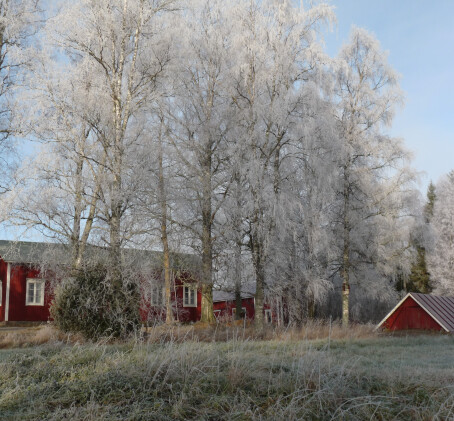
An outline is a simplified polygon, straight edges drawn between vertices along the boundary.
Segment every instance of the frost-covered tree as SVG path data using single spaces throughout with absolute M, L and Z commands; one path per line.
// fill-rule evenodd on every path
M 429 270 L 433 284 L 435 294 L 443 294 L 454 295 L 454 171 L 451 171 L 448 175 L 444 176 L 436 185 L 436 199 L 433 206 L 433 216 L 431 220 L 431 225 L 434 237 L 432 246 L 428 249 L 427 256 L 427 261 Z
M 105 152 L 99 146 L 99 138 L 89 122 L 99 114 L 97 108 L 97 99 L 90 84 L 90 75 L 82 69 L 71 68 L 71 74 L 57 62 L 48 57 L 42 59 L 40 65 L 35 64 L 34 78 L 27 82 L 32 91 L 26 103 L 30 111 L 27 116 L 30 128 L 29 132 L 38 143 L 35 147 L 39 152 L 22 163 L 15 173 L 15 186 L 8 196 L 6 205 L 9 211 L 9 223 L 29 229 L 33 228 L 49 238 L 67 245 L 71 256 L 70 266 L 75 270 L 81 267 L 82 261 L 97 214 L 97 206 L 104 170 Z
M 316 306 L 326 300 L 328 291 L 332 289 L 331 270 L 330 266 L 335 254 L 333 224 L 336 197 L 335 184 L 338 174 L 331 162 L 332 157 L 336 155 L 338 145 L 336 141 L 335 125 L 331 113 L 331 103 L 312 97 L 301 114 L 301 123 L 296 126 L 296 131 L 305 134 L 295 144 L 287 158 L 288 173 L 283 184 L 286 192 L 284 206 L 280 209 L 277 229 L 273 241 L 272 265 L 273 269 L 272 277 L 277 281 L 274 289 L 277 296 L 281 295 L 288 304 L 289 322 L 293 324 L 300 324 L 307 319 L 315 316 Z
M 168 113 L 172 124 L 170 137 L 178 160 L 180 191 L 181 192 L 179 223 L 188 229 L 193 238 L 192 246 L 201 257 L 202 263 L 200 278 L 202 293 L 202 322 L 214 322 L 212 290 L 214 281 L 213 270 L 213 262 L 215 251 L 215 240 L 218 236 L 217 225 L 217 216 L 225 197 L 229 181 L 225 166 L 227 158 L 227 139 L 231 123 L 229 87 L 229 72 L 231 49 L 230 37 L 231 25 L 228 12 L 228 6 L 225 2 L 213 0 L 192 2 L 191 8 L 185 12 L 179 28 L 184 33 L 179 48 L 179 62 L 176 67 L 174 97 L 168 102 Z
M 108 271 L 97 271 L 94 277 L 78 277 L 82 283 L 105 275 L 117 313 L 137 317 L 138 287 L 126 273 L 126 247 L 153 248 L 162 245 L 167 317 L 171 323 L 171 254 L 175 246 L 200 255 L 199 279 L 202 290 L 202 321 L 214 322 L 212 291 L 216 285 L 229 286 L 236 295 L 237 317 L 241 316 L 241 290 L 254 279 L 257 326 L 263 326 L 264 299 L 275 303 L 281 323 L 285 318 L 296 325 L 313 316 L 338 285 L 343 282 L 344 322 L 348 321 L 350 284 L 357 300 L 350 313 L 361 314 L 360 303 L 378 297 L 385 300 L 393 295 L 392 279 L 396 272 L 408 273 L 412 251 L 409 241 L 412 172 L 407 165 L 408 155 L 401 142 L 386 134 L 396 106 L 401 100 L 397 79 L 377 41 L 364 30 L 356 29 L 335 62 L 325 55 L 319 41 L 319 28 L 334 20 L 333 9 L 325 3 L 313 3 L 308 8 L 289 0 L 195 0 L 185 4 L 169 0 L 80 0 L 65 3 L 45 27 L 40 65 L 26 84 L 31 88 L 23 103 L 24 128 L 40 143 L 40 152 L 28 160 L 16 175 L 17 184 L 7 200 L 11 223 L 40 229 L 44 234 L 71 246 L 72 268 L 79 269 L 88 246 L 105 247 Z
M 244 149 L 248 164 L 243 168 L 248 196 L 246 207 L 248 229 L 247 242 L 255 272 L 256 293 L 255 298 L 257 326 L 263 325 L 263 311 L 264 295 L 267 284 L 268 261 L 271 243 L 277 227 L 277 216 L 286 203 L 282 182 L 290 171 L 284 164 L 289 150 L 289 143 L 295 140 L 291 129 L 298 117 L 298 109 L 302 107 L 301 85 L 315 79 L 322 54 L 316 39 L 316 31 L 319 25 L 332 18 L 331 8 L 323 3 L 306 10 L 287 1 L 260 2 L 243 3 L 235 9 L 236 22 L 234 82 L 233 87 L 233 100 L 236 108 L 237 136 L 240 147 Z
M 391 124 L 395 107 L 403 100 L 398 85 L 398 76 L 387 62 L 386 54 L 372 35 L 363 29 L 354 28 L 349 43 L 341 49 L 335 87 L 338 128 L 338 134 L 342 147 L 335 161 L 339 169 L 338 204 L 338 219 L 339 257 L 336 263 L 342 276 L 343 312 L 343 322 L 348 323 L 350 283 L 354 283 L 366 288 L 371 292 L 380 290 L 383 295 L 390 287 L 382 288 L 383 282 L 393 271 L 392 266 L 398 263 L 399 259 L 405 262 L 403 253 L 407 248 L 408 228 L 405 224 L 406 198 L 413 175 L 407 166 L 408 154 L 400 140 L 386 135 L 386 127 Z
M 41 2 L 37 0 L 0 0 L 0 147 L 1 165 L 0 173 L 2 178 L 6 176 L 11 165 L 11 156 L 7 153 L 11 150 L 12 142 L 5 141 L 15 135 L 21 135 L 26 131 L 27 125 L 23 118 L 23 106 L 18 95 L 26 83 L 27 78 L 37 56 L 33 47 L 37 42 L 36 34 L 42 23 L 42 12 L 40 6 Z M 6 181 L 4 178 L 0 183 L 0 190 L 7 190 Z
M 415 221 L 415 227 L 411 235 L 411 243 L 415 250 L 415 256 L 408 279 L 402 275 L 402 281 L 399 287 L 407 291 L 426 293 L 430 293 L 432 289 L 431 277 L 427 267 L 426 248 L 431 246 L 433 239 L 431 235 L 431 222 L 433 215 L 435 201 L 436 197 L 434 184 L 430 182 L 427 192 L 427 201 L 423 207 L 421 217 Z
M 109 256 L 108 277 L 116 300 L 112 306 L 130 316 L 130 327 L 137 324 L 139 300 L 137 281 L 124 275 L 122 248 L 138 234 L 142 233 L 140 220 L 133 211 L 142 178 L 146 175 L 143 170 L 147 160 L 143 153 L 142 133 L 144 127 L 140 118 L 148 104 L 160 95 L 160 79 L 169 60 L 168 39 L 165 35 L 165 12 L 175 3 L 170 0 L 105 0 L 101 1 L 82 0 L 65 4 L 56 16 L 48 21 L 48 31 L 51 42 L 65 56 L 70 65 L 78 72 L 87 72 L 87 80 L 98 104 L 95 113 L 86 120 L 91 131 L 95 134 L 103 157 L 103 177 L 97 197 L 97 218 L 102 223 L 97 234 L 101 244 L 106 244 Z
M 65 5 L 62 11 L 49 22 L 55 45 L 65 51 L 76 67 L 87 69 L 92 83 L 96 90 L 99 113 L 94 120 L 90 121 L 93 130 L 98 134 L 102 148 L 106 153 L 104 181 L 100 195 L 101 202 L 100 211 L 107 227 L 107 237 L 103 237 L 109 247 L 110 259 L 110 274 L 114 283 L 121 285 L 121 247 L 131 234 L 126 232 L 125 220 L 133 200 L 136 179 L 131 168 L 137 168 L 138 142 L 140 130 L 135 118 L 143 106 L 155 96 L 159 78 L 168 60 L 168 47 L 161 37 L 156 35 L 160 27 L 159 15 L 174 2 L 169 0 L 155 1 L 129 0 L 108 0 L 102 1 L 83 0 Z

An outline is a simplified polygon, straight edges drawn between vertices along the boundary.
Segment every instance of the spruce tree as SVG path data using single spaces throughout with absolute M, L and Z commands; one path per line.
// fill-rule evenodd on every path
M 419 239 L 413 239 L 412 242 L 416 250 L 416 258 L 414 263 L 413 263 L 406 287 L 406 292 L 412 292 L 429 293 L 433 290 L 430 280 L 430 273 L 428 272 L 426 260 L 426 250 Z M 424 207 L 423 213 L 425 223 L 429 224 L 433 215 L 434 204 L 436 199 L 435 188 L 434 184 L 430 182 L 427 193 L 427 202 Z

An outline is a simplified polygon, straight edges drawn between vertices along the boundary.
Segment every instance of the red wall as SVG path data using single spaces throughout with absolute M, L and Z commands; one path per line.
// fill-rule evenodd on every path
M 393 330 L 421 329 L 424 330 L 435 330 L 439 331 L 444 329 L 424 310 L 420 307 L 412 297 L 408 297 L 383 324 L 386 329 Z
M 220 310 L 219 317 L 232 317 L 232 309 L 237 307 L 235 301 L 222 301 L 213 303 L 213 311 Z M 254 319 L 254 298 L 242 298 L 242 307 L 246 308 L 246 319 Z
M 202 297 L 200 287 L 197 291 L 197 307 L 183 307 L 183 288 L 185 285 L 192 284 L 197 285 L 192 277 L 188 274 L 182 274 L 175 279 L 175 287 L 171 293 L 171 301 L 177 304 L 174 307 L 174 316 L 175 320 L 183 322 L 195 322 L 200 320 L 201 316 L 201 301 Z M 141 309 L 141 318 L 143 322 L 161 320 L 165 320 L 165 308 L 161 307 L 152 307 L 149 303 L 142 300 Z M 141 297 L 145 297 L 143 293 Z
M 2 282 L 2 286 L 1 284 L 2 290 L 2 299 L 0 309 L 0 321 L 4 321 L 5 312 L 6 296 L 6 281 L 7 265 L 4 261 L 0 259 L 0 278 Z
M 53 295 L 49 281 L 46 282 L 44 298 L 44 306 L 26 306 L 26 278 L 39 278 L 39 270 L 23 264 L 11 264 L 10 294 L 9 313 L 8 321 L 47 321 L 50 317 L 49 308 Z M 201 316 L 201 288 L 197 289 L 197 307 L 183 307 L 183 286 L 197 282 L 188 274 L 180 274 L 175 280 L 175 287 L 171 294 L 172 301 L 176 303 L 174 314 L 176 320 L 183 322 L 195 322 L 200 320 Z M 141 310 L 141 315 L 142 321 L 159 320 L 165 320 L 165 309 L 153 307 L 142 299 Z M 2 282 L 2 302 L 0 308 L 0 321 L 4 321 L 6 294 L 7 263 L 0 259 L 0 275 Z M 223 301 L 214 303 L 214 310 L 221 310 L 221 316 L 225 316 L 232 317 L 232 310 L 235 306 L 235 301 Z M 242 307 L 246 307 L 246 318 L 253 319 L 255 314 L 254 305 L 254 298 L 242 298 Z M 265 309 L 270 308 L 266 304 Z M 273 313 L 273 320 L 275 316 Z
M 47 321 L 49 318 L 49 306 L 52 297 L 50 291 L 50 282 L 46 280 L 43 306 L 26 306 L 26 278 L 39 278 L 39 270 L 20 264 L 11 264 L 10 296 L 9 313 L 9 321 Z M 5 284 L 6 282 L 6 274 L 5 276 Z

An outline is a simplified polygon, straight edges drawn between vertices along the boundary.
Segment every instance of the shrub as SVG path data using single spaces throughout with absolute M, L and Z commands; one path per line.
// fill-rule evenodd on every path
M 120 284 L 112 282 L 105 267 L 99 265 L 91 268 L 86 268 L 78 272 L 76 276 L 64 279 L 56 289 L 55 297 L 51 307 L 51 313 L 57 327 L 64 332 L 82 333 L 86 337 L 95 340 L 106 336 L 119 337 L 123 338 L 136 331 L 140 325 L 139 308 L 140 300 L 137 287 L 134 283 L 123 279 Z

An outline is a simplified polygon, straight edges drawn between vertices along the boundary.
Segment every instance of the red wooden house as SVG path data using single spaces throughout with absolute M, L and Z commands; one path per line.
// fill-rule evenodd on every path
M 391 311 L 379 324 L 376 328 L 382 328 L 393 331 L 404 330 L 428 330 L 445 332 L 450 333 L 454 333 L 454 297 L 448 297 L 417 293 L 408 293 Z
M 0 241 L 0 322 L 19 321 L 44 321 L 49 319 L 49 308 L 52 297 L 52 291 L 48 282 L 40 277 L 39 271 L 33 264 L 44 247 L 38 243 Z
M 173 306 L 174 319 L 181 322 L 195 322 L 200 320 L 201 314 L 201 290 L 198 286 L 197 281 L 186 272 L 180 273 L 177 271 L 173 279 L 171 295 L 171 299 Z M 161 273 L 155 273 L 153 276 L 143 281 L 141 285 L 141 294 L 142 298 L 141 309 L 141 317 L 144 322 L 154 323 L 165 320 L 166 313 L 165 304 L 165 293 L 164 284 Z
M 0 322 L 40 322 L 49 320 L 50 316 L 49 308 L 53 297 L 53 288 L 54 282 L 41 276 L 39 266 L 45 253 L 62 251 L 62 245 L 30 242 L 15 242 L 0 240 Z M 198 262 L 193 256 L 180 254 L 172 257 L 171 263 L 173 270 L 173 286 L 171 294 L 175 319 L 182 322 L 195 322 L 201 319 L 201 291 L 196 278 Z M 140 250 L 130 250 L 124 250 L 127 257 L 143 264 L 147 269 L 137 269 L 141 280 L 141 317 L 144 322 L 153 322 L 165 319 L 164 293 L 161 260 L 162 256 L 159 252 Z M 220 318 L 234 317 L 235 307 L 235 299 L 234 294 L 223 291 L 214 291 L 214 307 L 215 315 Z M 246 319 L 254 319 L 254 293 L 250 291 L 242 294 L 242 305 Z M 265 306 L 265 320 L 272 322 L 273 316 L 269 307 Z
M 220 320 L 232 318 L 234 319 L 236 315 L 236 308 L 235 293 L 224 291 L 218 290 L 220 291 L 213 291 L 213 307 L 216 318 Z M 241 292 L 242 309 L 243 317 L 250 320 L 254 319 L 255 315 L 255 289 L 250 287 Z M 268 323 L 272 323 L 274 318 L 273 313 L 268 303 L 264 303 L 264 311 L 265 321 Z

